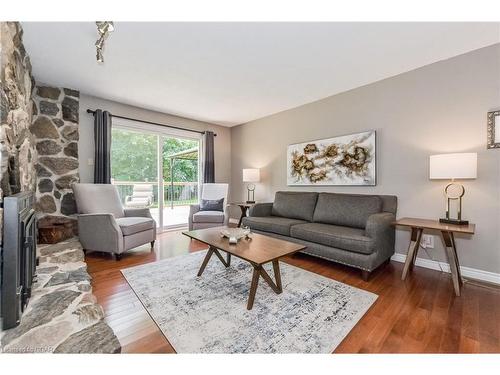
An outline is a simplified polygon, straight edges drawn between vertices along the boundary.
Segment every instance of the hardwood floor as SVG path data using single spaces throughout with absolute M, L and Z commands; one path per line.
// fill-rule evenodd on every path
M 369 281 L 363 281 L 358 270 L 301 254 L 286 258 L 288 263 L 336 280 L 378 294 L 379 298 L 366 314 L 337 348 L 335 353 L 500 353 L 500 288 L 471 282 L 465 283 L 461 297 L 455 297 L 450 275 L 427 269 L 416 267 L 404 282 L 400 280 L 403 264 L 392 262 L 373 274 Z M 142 305 L 121 274 L 121 269 L 195 251 L 206 249 L 206 245 L 190 239 L 177 232 L 166 232 L 158 236 L 153 253 L 148 245 L 123 255 L 122 261 L 115 261 L 109 254 L 87 253 L 86 258 L 89 273 L 92 277 L 93 292 L 104 309 L 107 323 L 113 328 L 122 345 L 123 353 L 171 353 L 175 352 Z

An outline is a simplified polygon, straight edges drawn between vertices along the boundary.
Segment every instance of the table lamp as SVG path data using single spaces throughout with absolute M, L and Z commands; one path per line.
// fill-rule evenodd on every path
M 255 190 L 255 186 L 252 182 L 259 182 L 260 180 L 260 170 L 258 169 L 243 169 L 243 182 L 248 182 L 247 189 L 247 199 L 246 203 L 255 203 L 255 199 L 254 194 Z
M 444 191 L 446 199 L 446 217 L 438 220 L 443 223 L 462 225 L 467 225 L 468 221 L 462 219 L 462 197 L 464 196 L 465 190 L 463 185 L 455 182 L 456 179 L 475 179 L 477 176 L 477 153 L 454 153 L 450 154 L 430 155 L 429 179 L 451 179 L 451 182 L 445 187 Z M 457 217 L 455 218 L 450 217 L 450 203 L 455 200 L 458 200 Z

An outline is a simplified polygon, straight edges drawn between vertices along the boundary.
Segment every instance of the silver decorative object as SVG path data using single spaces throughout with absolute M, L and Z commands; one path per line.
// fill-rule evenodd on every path
M 250 229 L 248 227 L 244 227 L 242 228 L 228 228 L 221 230 L 221 235 L 224 237 L 228 238 L 230 243 L 235 244 L 242 238 L 248 238 L 250 233 Z
M 98 63 L 104 63 L 104 58 L 103 53 L 104 43 L 109 34 L 114 31 L 114 23 L 111 21 L 96 21 L 97 29 L 99 36 L 95 44 L 96 48 L 96 58 Z

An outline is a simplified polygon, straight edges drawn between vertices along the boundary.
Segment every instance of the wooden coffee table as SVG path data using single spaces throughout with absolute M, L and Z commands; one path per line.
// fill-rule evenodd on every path
M 225 227 L 218 227 L 214 228 L 204 229 L 183 232 L 183 234 L 191 238 L 207 244 L 209 247 L 207 254 L 202 263 L 197 276 L 201 276 L 210 258 L 215 254 L 225 267 L 229 267 L 232 255 L 248 262 L 253 266 L 253 273 L 247 307 L 248 310 L 252 309 L 258 284 L 259 278 L 262 277 L 277 294 L 282 293 L 282 286 L 279 265 L 279 259 L 285 256 L 289 255 L 306 248 L 305 246 L 298 244 L 255 233 L 251 233 L 248 239 L 243 238 L 239 240 L 237 244 L 229 244 L 228 239 L 222 237 L 220 232 Z M 262 266 L 272 261 L 275 279 L 275 283 Z M 224 259 L 219 250 L 226 252 L 226 259 Z

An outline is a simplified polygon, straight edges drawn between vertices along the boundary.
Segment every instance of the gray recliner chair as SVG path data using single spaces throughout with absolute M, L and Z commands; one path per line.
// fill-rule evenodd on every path
M 188 218 L 188 224 L 189 230 L 203 229 L 227 225 L 229 216 L 227 212 L 228 183 L 206 183 L 201 186 L 201 193 L 200 198 L 206 200 L 215 200 L 224 199 L 223 203 L 224 211 L 200 211 L 200 204 L 194 204 L 190 205 L 190 210 Z
M 78 214 L 78 224 L 79 236 L 83 249 L 87 250 L 114 253 L 117 260 L 121 259 L 121 254 L 128 250 L 150 242 L 152 251 L 156 237 L 156 223 L 152 218 L 148 208 L 123 208 L 118 192 L 115 186 L 108 184 L 95 184 L 79 183 L 72 186 L 76 202 Z

